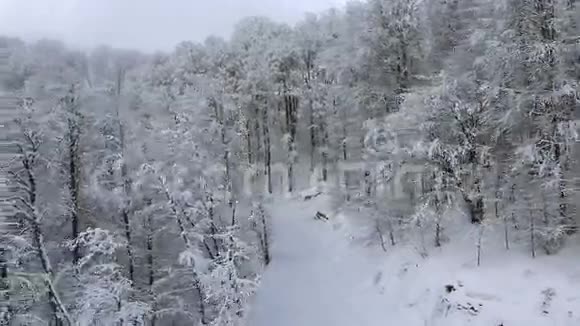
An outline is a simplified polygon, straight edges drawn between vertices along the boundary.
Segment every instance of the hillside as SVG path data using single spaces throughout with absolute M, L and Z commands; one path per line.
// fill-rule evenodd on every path
M 329 212 L 328 196 L 322 196 L 307 203 L 299 199 L 277 200 L 269 206 L 273 215 L 273 261 L 266 271 L 251 310 L 249 324 L 253 326 L 287 325 L 314 326 L 326 325 L 343 326 L 407 325 L 412 326 L 480 326 L 546 326 L 550 325 L 571 326 L 580 324 L 580 264 L 574 258 L 580 243 L 576 238 L 570 241 L 569 246 L 556 256 L 538 256 L 533 260 L 524 246 L 518 246 L 507 251 L 501 247 L 501 238 L 493 239 L 498 230 L 489 229 L 490 237 L 485 239 L 480 267 L 477 266 L 473 236 L 476 230 L 467 226 L 449 243 L 440 248 L 430 250 L 428 256 L 423 257 L 412 243 L 388 248 L 386 253 L 376 245 L 369 246 L 360 241 L 369 233 L 363 216 L 333 214 L 328 222 L 313 219 L 316 211 Z

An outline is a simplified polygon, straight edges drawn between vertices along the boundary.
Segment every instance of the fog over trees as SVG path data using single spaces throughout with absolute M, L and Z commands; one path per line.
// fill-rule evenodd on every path
M 531 255 L 556 254 L 578 230 L 578 135 L 576 123 L 580 100 L 580 4 L 572 0 L 369 0 L 307 16 L 293 27 L 264 17 L 249 17 L 239 21 L 230 40 L 210 36 L 202 44 L 185 40 L 168 53 L 149 54 L 101 46 L 90 51 L 77 51 L 54 39 L 30 43 L 8 36 L 0 37 L 2 140 L 0 158 L 3 195 L 0 237 L 0 325 L 244 325 L 248 303 L 259 286 L 260 275 L 270 262 L 270 216 L 265 206 L 273 197 L 291 195 L 313 186 L 333 195 L 335 205 L 354 208 L 375 217 L 377 240 L 384 249 L 417 238 L 423 249 L 442 246 L 454 235 L 446 231 L 458 223 L 473 223 L 481 228 L 480 239 L 489 225 L 501 225 L 503 244 L 508 251 L 514 241 L 527 244 Z

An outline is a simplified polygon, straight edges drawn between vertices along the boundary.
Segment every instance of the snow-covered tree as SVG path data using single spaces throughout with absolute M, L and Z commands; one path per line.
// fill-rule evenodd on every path
M 132 290 L 131 281 L 124 275 L 123 266 L 116 263 L 114 258 L 116 251 L 125 245 L 110 232 L 102 229 L 89 229 L 80 233 L 78 237 L 67 244 L 71 250 L 77 250 L 82 257 L 72 266 L 76 272 L 75 278 L 78 283 L 74 291 L 74 309 L 71 313 L 75 321 L 75 325 L 98 325 L 102 323 L 111 324 L 124 324 L 143 325 L 145 316 L 149 314 L 149 308 L 146 304 L 129 300 Z
M 243 325 L 245 314 L 245 308 L 248 302 L 257 287 L 257 280 L 253 275 L 244 276 L 243 267 L 245 263 L 249 260 L 255 249 L 242 241 L 237 234 L 239 231 L 239 226 L 235 225 L 222 228 L 219 233 L 214 235 L 222 244 L 219 256 L 210 264 L 208 274 L 204 275 L 204 284 L 207 289 L 207 301 L 213 303 L 215 314 L 210 324 L 218 326 L 227 325 Z

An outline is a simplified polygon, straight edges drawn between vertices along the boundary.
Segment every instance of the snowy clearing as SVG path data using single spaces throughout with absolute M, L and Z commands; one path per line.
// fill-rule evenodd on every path
M 357 234 L 356 218 L 333 213 L 327 206 L 327 196 L 320 196 L 310 201 L 288 200 L 276 201 L 270 208 L 273 218 L 273 261 L 266 271 L 250 315 L 249 326 L 349 326 L 384 325 L 435 326 L 474 325 L 515 326 L 580 325 L 580 264 L 571 258 L 574 250 L 570 247 L 557 256 L 541 256 L 532 260 L 522 248 L 515 248 L 510 251 L 501 250 L 501 246 L 494 247 L 492 239 L 488 239 L 484 250 L 482 266 L 476 267 L 473 242 L 466 237 L 436 250 L 432 249 L 427 258 L 422 258 L 411 246 L 390 248 L 387 254 L 374 247 L 364 247 L 351 241 Z M 328 222 L 313 219 L 317 211 L 331 214 Z
M 250 314 L 250 326 L 319 326 L 323 325 L 346 326 L 358 325 L 363 326 L 383 325 L 389 315 L 383 297 L 369 281 L 376 276 L 376 262 L 361 250 L 349 246 L 339 233 L 333 231 L 329 223 L 315 220 L 314 216 L 318 210 L 328 213 L 324 195 L 306 202 L 278 201 L 271 205 L 272 221 L 273 225 L 272 262 L 265 273 L 252 310 Z

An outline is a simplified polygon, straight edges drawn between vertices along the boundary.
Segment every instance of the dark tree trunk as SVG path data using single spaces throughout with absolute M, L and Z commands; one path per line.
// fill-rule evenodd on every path
M 436 222 L 435 231 L 435 247 L 441 247 L 441 225 L 440 221 L 438 221 Z
M 254 128 L 253 132 L 255 132 L 256 138 L 256 162 L 261 161 L 263 153 L 262 144 L 262 137 L 263 131 L 261 130 L 263 122 L 261 118 L 262 114 L 261 113 L 262 110 L 267 110 L 267 107 L 264 102 L 264 97 L 257 95 L 255 97 L 255 119 Z
M 231 222 L 231 226 L 235 226 L 237 222 L 236 219 L 236 215 L 237 203 L 236 201 L 232 201 L 232 211 Z
M 308 92 L 308 101 L 309 123 L 308 127 L 310 139 L 310 172 L 313 173 L 315 168 L 316 162 L 315 158 L 316 146 L 316 140 L 314 124 L 315 117 L 314 112 L 314 107 L 312 97 L 312 88 L 311 84 L 312 78 L 313 63 L 315 54 L 312 50 L 307 50 L 305 55 L 303 56 L 306 72 L 304 76 L 304 80 L 306 88 Z
M 151 291 L 155 281 L 154 254 L 154 240 L 153 242 L 154 232 L 151 217 L 147 217 L 147 224 L 148 226 L 146 242 L 147 255 L 148 277 L 148 284 Z
M 118 132 L 120 147 L 120 154 L 122 159 L 121 170 L 121 185 L 123 188 L 123 193 L 124 197 L 121 209 L 121 218 L 125 237 L 127 242 L 126 249 L 128 260 L 128 267 L 129 279 L 133 287 L 134 284 L 134 260 L 135 262 L 132 244 L 132 240 L 131 221 L 129 209 L 130 205 L 130 181 L 128 175 L 128 170 L 125 158 L 126 149 L 125 146 L 125 131 L 124 126 L 120 112 L 120 106 L 121 96 L 125 75 L 124 69 L 120 69 L 117 74 L 115 107 L 118 126 Z
M 347 115 L 347 111 L 343 108 L 341 111 L 342 115 L 342 141 L 341 145 L 342 153 L 343 160 L 346 161 L 348 160 L 348 149 L 347 142 L 348 138 L 347 123 L 348 119 Z
M 66 308 L 60 298 L 56 288 L 53 283 L 54 276 L 54 272 L 47 252 L 45 240 L 40 219 L 36 210 L 37 198 L 37 181 L 33 171 L 36 163 L 35 159 L 38 155 L 38 143 L 33 139 L 27 136 L 31 148 L 29 153 L 20 145 L 20 153 L 22 156 L 22 163 L 26 177 L 25 179 L 17 178 L 25 192 L 27 198 L 19 198 L 20 202 L 27 212 L 26 220 L 29 224 L 36 253 L 46 277 L 45 284 L 48 290 L 49 301 L 56 326 L 65 325 L 72 326 L 72 321 L 69 316 Z M 21 208 L 19 204 L 15 208 Z
M 329 137 L 327 128 L 326 127 L 325 123 L 321 123 L 321 131 L 323 135 L 322 144 L 323 149 L 322 154 L 322 178 L 324 182 L 326 182 L 328 178 L 328 149 L 327 151 L 328 145 Z
M 122 217 L 122 221 L 124 230 L 124 234 L 127 241 L 127 245 L 126 250 L 128 258 L 128 265 L 129 279 L 133 285 L 134 281 L 134 260 L 135 262 L 132 244 L 132 234 L 130 216 L 129 210 L 130 202 L 129 196 L 130 188 L 130 181 L 128 175 L 127 166 L 124 160 L 121 167 L 121 177 L 123 185 L 125 199 L 123 201 L 123 206 L 121 211 Z M 121 121 L 119 121 L 120 129 L 121 147 L 122 154 L 124 158 L 125 154 L 124 146 L 124 132 L 123 125 Z
M 315 156 L 317 144 L 316 143 L 316 132 L 314 114 L 314 110 L 312 100 L 309 100 L 309 123 L 310 145 L 310 169 L 311 173 L 314 172 L 316 161 Z
M 124 234 L 127 241 L 127 246 L 126 250 L 128 258 L 128 267 L 129 279 L 133 285 L 134 281 L 134 256 L 132 246 L 132 235 L 129 216 L 128 209 L 124 208 L 122 211 L 122 215 L 124 230 Z
M 76 239 L 78 236 L 80 231 L 79 218 L 79 181 L 78 179 L 80 175 L 78 167 L 79 158 L 78 147 L 78 134 L 74 131 L 70 129 L 69 142 L 69 186 L 72 206 L 71 213 L 72 239 Z M 77 263 L 80 258 L 80 254 L 78 246 L 73 247 L 73 263 Z
M 201 317 L 201 323 L 206 326 L 209 323 L 208 320 L 206 302 L 207 298 L 206 293 L 201 282 L 197 269 L 194 264 L 191 269 L 193 286 L 199 298 L 199 313 Z M 178 209 L 177 205 L 172 198 L 168 192 L 165 192 L 165 196 L 169 203 L 171 212 L 174 217 L 179 229 L 181 237 L 186 248 L 190 250 L 195 247 L 193 243 L 190 240 L 187 235 L 187 231 L 185 227 L 181 210 Z
M 267 178 L 267 183 L 268 193 L 272 194 L 273 191 L 272 186 L 271 161 L 271 145 L 269 125 L 269 119 L 268 115 L 267 104 L 262 113 L 262 121 L 264 145 L 264 162 L 265 174 Z
M 253 164 L 253 156 L 252 137 L 252 133 L 251 128 L 250 121 L 248 118 L 246 121 L 246 126 L 245 126 L 247 131 L 246 140 L 247 152 L 248 164 L 251 165 Z
M 471 198 L 464 197 L 465 202 L 467 206 L 469 213 L 471 217 L 471 223 L 476 224 L 478 224 L 482 222 L 484 217 L 484 204 L 483 199 L 480 195 L 474 199 L 469 199 Z
M 537 257 L 536 256 L 535 245 L 535 221 L 533 213 L 531 209 L 530 209 L 529 213 L 530 225 L 530 233 L 531 249 L 531 253 L 533 258 Z
M 298 97 L 291 95 L 284 95 L 284 103 L 286 118 L 286 124 L 288 135 L 288 153 L 289 157 L 288 162 L 288 191 L 293 192 L 295 187 L 294 186 L 294 176 L 295 152 L 296 150 L 295 145 L 297 129 L 297 119 Z
M 269 264 L 271 260 L 270 249 L 269 232 L 267 216 L 265 211 L 262 205 L 260 203 L 259 207 L 262 226 L 262 239 L 263 245 L 262 243 L 263 252 L 265 263 L 265 265 L 269 265 Z
M 208 208 L 208 213 L 210 221 L 210 234 L 211 234 L 210 238 L 212 241 L 214 255 L 211 251 L 208 246 L 208 253 L 211 255 L 209 256 L 214 258 L 218 256 L 219 254 L 219 245 L 216 237 L 217 233 L 217 228 L 215 225 L 215 219 L 216 219 L 214 207 L 214 201 L 213 196 L 210 195 L 209 198 L 210 205 Z
M 367 197 L 371 197 L 372 191 L 372 186 L 371 173 L 369 170 L 365 170 L 364 173 L 365 192 Z
M 481 192 L 480 181 L 476 176 L 474 183 L 475 196 L 469 196 L 463 191 L 462 195 L 465 202 L 467 206 L 469 214 L 471 219 L 471 223 L 475 224 L 479 224 L 483 222 L 485 210 L 483 196 Z M 462 183 L 458 183 L 458 189 L 462 189 Z
M 150 322 L 152 326 L 156 326 L 156 308 L 157 304 L 155 296 L 154 286 L 155 282 L 155 273 L 154 250 L 154 229 L 152 216 L 148 215 L 146 219 L 147 234 L 146 237 L 146 248 L 147 252 L 146 256 L 148 273 L 148 289 L 151 300 L 152 309 Z M 147 201 L 147 206 L 151 205 L 151 201 L 149 198 Z
M 79 186 L 80 178 L 80 157 L 79 148 L 81 115 L 78 111 L 75 95 L 75 91 L 73 87 L 61 102 L 66 108 L 68 116 L 67 123 L 68 128 L 66 137 L 68 144 L 68 157 L 69 189 L 71 204 L 70 216 L 71 222 L 71 235 L 72 239 L 76 239 L 80 232 L 79 210 L 80 190 Z M 73 263 L 77 263 L 80 258 L 80 254 L 78 246 L 73 247 Z

